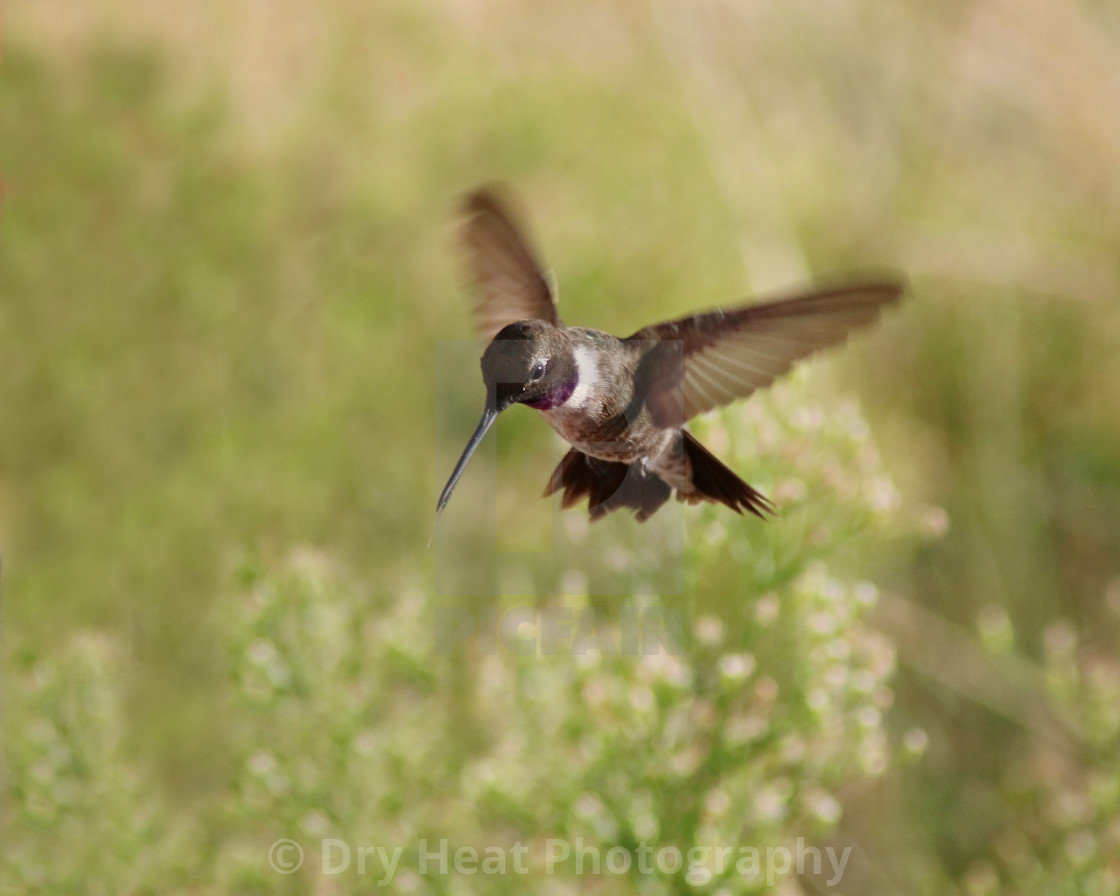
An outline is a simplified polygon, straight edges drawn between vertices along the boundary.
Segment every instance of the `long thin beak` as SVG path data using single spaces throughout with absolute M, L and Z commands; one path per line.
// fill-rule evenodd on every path
M 438 501 L 436 514 L 437 519 L 449 501 L 452 493 L 470 459 L 485 435 L 496 419 L 499 412 L 495 409 L 488 406 L 448 481 Z

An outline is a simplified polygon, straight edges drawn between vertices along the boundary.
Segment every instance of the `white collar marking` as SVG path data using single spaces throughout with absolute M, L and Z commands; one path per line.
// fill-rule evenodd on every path
M 588 402 L 593 388 L 598 385 L 601 379 L 595 351 L 583 345 L 575 347 L 574 353 L 577 369 L 578 382 L 571 396 L 564 406 L 578 409 L 583 407 Z

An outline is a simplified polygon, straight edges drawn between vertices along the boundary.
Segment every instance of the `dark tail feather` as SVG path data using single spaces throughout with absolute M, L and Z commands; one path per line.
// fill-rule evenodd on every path
M 668 500 L 672 491 L 668 485 L 639 462 L 629 464 L 593 458 L 573 448 L 564 457 L 552 475 L 544 493 L 546 497 L 563 488 L 562 507 L 566 509 L 575 505 L 584 497 L 588 497 L 590 517 L 594 521 L 617 509 L 630 508 L 635 512 L 637 520 L 643 522 Z
M 697 492 L 683 494 L 678 491 L 678 499 L 686 501 L 706 500 L 723 503 L 739 513 L 744 509 L 765 520 L 764 513 L 775 514 L 773 506 L 767 498 L 749 485 L 708 451 L 686 430 L 682 430 L 684 450 L 692 466 L 692 482 Z

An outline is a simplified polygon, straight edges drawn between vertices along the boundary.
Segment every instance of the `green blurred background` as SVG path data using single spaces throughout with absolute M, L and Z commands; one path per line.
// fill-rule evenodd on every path
M 677 3 L 345 2 L 35 2 L 9 5 L 0 52 L 0 539 L 3 556 L 4 671 L 12 692 L 40 661 L 93 631 L 123 651 L 121 749 L 169 807 L 199 807 L 227 789 L 232 717 L 213 619 L 247 561 L 265 571 L 309 545 L 376 595 L 430 579 L 433 500 L 472 423 L 457 425 L 453 445 L 435 445 L 439 343 L 469 335 L 468 306 L 448 245 L 456 196 L 484 180 L 510 181 L 522 196 L 569 320 L 625 334 L 652 320 L 828 275 L 882 267 L 908 272 L 913 296 L 903 311 L 812 377 L 817 401 L 854 392 L 897 491 L 939 537 L 894 533 L 844 560 L 889 595 L 873 619 L 898 652 L 887 730 L 925 740 L 921 757 L 842 800 L 853 836 L 889 870 L 867 892 L 1046 892 L 1054 878 L 1012 870 L 1027 841 L 1039 867 L 1092 870 L 1070 893 L 1120 888 L 1120 822 L 1118 621 L 1120 602 L 1120 13 L 1109 3 Z M 554 459 L 544 428 L 527 413 L 498 427 L 499 526 L 531 533 L 549 525 L 550 507 L 536 498 Z M 8 774 L 7 841 L 20 834 L 19 787 Z M 463 372 L 467 422 L 481 400 L 473 365 Z M 469 500 L 458 494 L 447 515 L 469 519 Z M 4 725 L 9 754 L 26 730 Z M 1045 799 L 1025 796 L 1040 781 L 1056 787 Z M 1055 687 L 1055 655 L 1069 674 Z

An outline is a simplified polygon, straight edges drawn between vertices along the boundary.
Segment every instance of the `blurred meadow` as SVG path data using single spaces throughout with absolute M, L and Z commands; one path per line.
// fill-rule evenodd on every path
M 632 2 L 177 2 L 8 3 L 0 39 L 0 611 L 0 892 L 360 892 L 376 888 L 382 868 L 323 873 L 320 841 L 405 848 L 392 887 L 420 892 L 1110 894 L 1120 888 L 1120 7 L 1106 3 Z M 493 179 L 515 187 L 542 256 L 557 274 L 564 319 L 624 335 L 658 319 L 855 271 L 905 271 L 911 298 L 876 330 L 764 394 L 696 422 L 701 440 L 783 509 L 767 524 L 719 509 L 670 506 L 644 528 L 622 514 L 595 525 L 538 497 L 559 454 L 546 425 L 526 410 L 505 414 L 468 471 L 429 550 L 435 499 L 480 413 L 483 391 L 450 238 L 458 196 Z M 668 609 L 680 623 L 658 655 L 602 650 L 516 653 L 438 640 L 440 612 L 569 607 L 616 639 L 634 613 Z M 602 849 L 678 848 L 682 866 L 589 875 L 542 861 L 550 838 Z M 799 841 L 853 850 L 841 882 L 809 869 L 720 867 L 713 847 L 793 847 Z M 419 839 L 479 849 L 529 845 L 527 874 L 421 873 Z M 308 857 L 294 874 L 277 871 L 269 845 L 289 837 Z

